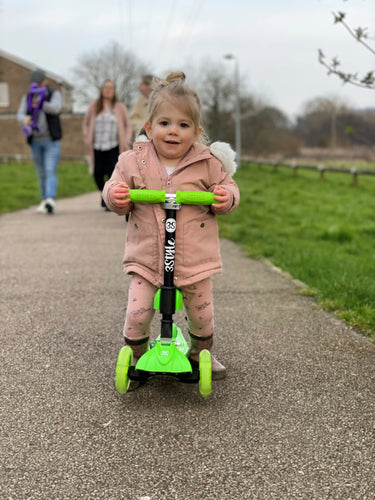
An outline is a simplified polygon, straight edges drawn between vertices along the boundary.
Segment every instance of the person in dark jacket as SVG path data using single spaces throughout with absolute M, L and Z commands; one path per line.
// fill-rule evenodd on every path
M 62 130 L 59 116 L 62 106 L 62 100 L 61 93 L 57 90 L 52 90 L 48 87 L 46 73 L 40 69 L 31 72 L 30 79 L 31 85 L 28 93 L 23 96 L 18 110 L 17 119 L 23 126 L 22 130 L 26 137 L 31 149 L 33 161 L 37 172 L 41 197 L 41 202 L 37 209 L 37 213 L 53 213 L 55 208 L 55 202 L 58 182 L 57 169 L 60 157 Z

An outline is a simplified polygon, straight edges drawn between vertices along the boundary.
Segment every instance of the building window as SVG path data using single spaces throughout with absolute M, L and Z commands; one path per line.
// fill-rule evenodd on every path
M 8 83 L 0 82 L 0 107 L 8 107 L 9 105 L 9 92 Z

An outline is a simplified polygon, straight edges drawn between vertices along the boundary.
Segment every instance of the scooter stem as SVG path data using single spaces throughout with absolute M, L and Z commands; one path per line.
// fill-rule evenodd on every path
M 175 195 L 170 196 L 166 195 L 166 199 L 164 205 L 166 217 L 165 218 L 165 232 L 164 255 L 164 282 L 161 288 L 160 297 L 160 312 L 162 316 L 161 323 L 161 337 L 171 339 L 173 335 L 173 318 L 176 308 L 176 287 L 174 283 L 174 270 L 175 260 L 176 238 L 176 211 L 182 208 L 180 204 L 175 203 Z

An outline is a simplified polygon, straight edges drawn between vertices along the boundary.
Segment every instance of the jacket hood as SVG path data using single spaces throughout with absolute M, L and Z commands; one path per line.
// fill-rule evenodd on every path
M 235 159 L 236 154 L 228 143 L 220 142 L 218 141 L 213 143 L 209 147 L 210 153 L 218 159 L 223 165 L 225 172 L 232 176 L 236 173 L 237 165 Z M 146 135 L 141 135 L 135 138 L 135 142 L 150 142 Z

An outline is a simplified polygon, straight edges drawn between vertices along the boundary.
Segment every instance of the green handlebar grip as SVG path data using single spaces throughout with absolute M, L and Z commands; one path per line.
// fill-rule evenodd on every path
M 201 205 L 210 205 L 214 203 L 219 203 L 214 200 L 214 194 L 210 192 L 196 191 L 176 191 L 176 204 Z M 137 203 L 165 203 L 166 199 L 166 194 L 165 190 L 154 190 L 132 189 L 130 191 L 129 189 L 131 201 Z
M 152 190 L 134 189 L 130 190 L 130 198 L 132 202 L 139 203 L 165 203 L 165 190 Z
M 210 205 L 214 203 L 218 203 L 214 200 L 214 194 L 210 192 L 192 191 L 176 191 L 176 203 L 180 204 L 199 205 Z

